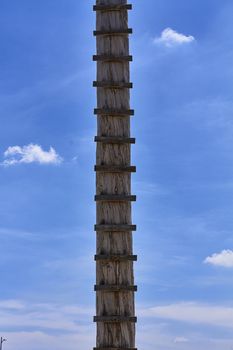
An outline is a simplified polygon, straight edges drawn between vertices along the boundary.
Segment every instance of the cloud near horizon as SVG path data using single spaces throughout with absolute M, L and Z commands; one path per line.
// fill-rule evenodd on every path
M 157 306 L 145 309 L 140 310 L 138 314 L 142 317 L 147 317 L 151 318 L 164 319 L 174 321 L 197 324 L 205 324 L 210 326 L 219 327 L 229 328 L 233 329 L 233 310 L 232 306 L 220 305 L 207 304 L 195 302 L 181 302 L 172 304 Z
M 60 164 L 63 160 L 57 153 L 53 147 L 50 147 L 49 151 L 47 151 L 43 150 L 41 146 L 36 144 L 31 144 L 23 146 L 10 146 L 4 153 L 4 158 L 7 158 L 3 161 L 2 165 L 7 166 L 11 166 L 24 163 L 25 164 L 35 163 L 42 164 Z
M 172 29 L 168 27 L 169 28 L 164 29 L 161 34 L 160 37 L 155 38 L 154 41 L 155 44 L 159 43 L 163 44 L 168 47 L 169 47 L 186 44 L 193 42 L 195 39 L 194 37 L 190 35 L 188 36 L 181 33 L 179 33 Z
M 91 321 L 94 313 L 94 305 L 71 304 L 67 303 L 63 304 L 52 303 L 48 301 L 45 303 L 39 301 L 35 302 L 17 299 L 7 300 L 0 300 L 0 326 L 3 334 L 8 340 L 9 350 L 19 349 L 44 350 L 51 349 L 64 350 L 64 344 L 68 349 L 75 350 L 76 343 L 82 343 L 84 349 L 90 349 L 93 345 L 95 341 L 95 330 L 94 325 Z M 176 349 L 183 348 L 187 343 L 189 350 L 197 349 L 196 338 L 184 329 L 183 324 L 179 328 L 185 334 L 176 336 L 177 328 L 172 331 L 166 330 L 163 323 L 158 322 L 158 318 L 173 322 L 176 321 L 196 323 L 201 325 L 205 324 L 208 326 L 231 328 L 233 327 L 233 309 L 224 305 L 216 306 L 191 302 L 193 303 L 182 303 L 159 306 L 144 309 L 138 308 L 138 313 L 144 325 L 141 325 L 138 331 L 138 342 L 141 348 L 143 347 L 153 350 L 155 341 L 161 350 Z M 205 339 L 199 336 L 198 342 L 200 346 L 200 350 L 219 349 L 220 342 L 212 340 L 205 344 Z M 150 323 L 146 322 L 146 317 L 150 317 Z M 20 338 L 20 344 L 16 345 Z M 221 344 L 224 344 L 224 340 L 221 340 Z M 223 350 L 227 347 L 221 347 Z
M 229 268 L 233 268 L 233 251 L 231 250 L 223 250 L 222 252 L 213 254 L 212 255 L 207 257 L 204 261 L 204 263 L 216 266 L 219 266 Z

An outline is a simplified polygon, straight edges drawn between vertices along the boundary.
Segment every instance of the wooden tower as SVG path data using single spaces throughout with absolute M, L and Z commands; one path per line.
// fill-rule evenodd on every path
M 137 289 L 134 283 L 133 262 L 137 260 L 137 256 L 133 255 L 132 232 L 136 230 L 136 226 L 132 224 L 131 202 L 136 200 L 135 196 L 131 194 L 131 173 L 136 171 L 135 166 L 131 166 L 131 144 L 135 144 L 135 139 L 130 136 L 130 117 L 135 113 L 130 108 L 130 90 L 133 86 L 130 81 L 129 64 L 133 57 L 129 55 L 129 35 L 133 32 L 128 27 L 128 11 L 133 7 L 124 0 L 97 0 L 94 9 L 96 13 L 96 28 L 95 33 L 97 45 L 97 53 L 93 58 L 97 63 L 97 79 L 92 85 L 97 88 L 97 107 L 94 112 L 97 116 L 97 135 L 95 139 L 97 145 L 96 164 L 95 168 L 96 174 L 96 221 L 95 230 L 97 235 L 96 268 L 96 315 L 94 319 L 97 325 L 97 342 L 95 350 L 135 350 L 135 324 L 137 320 L 135 316 L 134 293 Z

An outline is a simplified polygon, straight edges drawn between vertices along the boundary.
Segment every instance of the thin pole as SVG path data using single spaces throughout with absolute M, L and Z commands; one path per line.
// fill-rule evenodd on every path
M 93 84 L 97 89 L 97 107 L 95 111 L 97 118 L 97 135 L 95 139 L 97 143 L 96 158 L 96 224 L 95 228 L 97 237 L 95 261 L 96 259 L 96 315 L 94 319 L 97 325 L 96 350 L 135 350 L 135 325 L 136 319 L 135 315 L 134 294 L 137 288 L 134 284 L 133 262 L 138 258 L 133 253 L 133 246 L 132 231 L 136 230 L 136 226 L 132 224 L 131 202 L 136 200 L 131 193 L 131 172 L 135 172 L 135 167 L 131 165 L 131 144 L 135 142 L 130 133 L 130 119 L 134 112 L 130 108 L 130 89 L 132 85 L 130 81 L 129 62 L 133 59 L 129 54 L 129 34 L 133 31 L 128 26 L 128 11 L 131 7 L 126 0 L 97 0 L 94 9 L 96 13 L 96 28 L 95 33 L 97 45 L 97 53 L 93 58 L 97 63 L 97 81 Z
M 3 344 L 2 346 L 3 342 L 5 342 L 7 340 L 1 337 L 0 342 L 0 350 L 2 350 Z

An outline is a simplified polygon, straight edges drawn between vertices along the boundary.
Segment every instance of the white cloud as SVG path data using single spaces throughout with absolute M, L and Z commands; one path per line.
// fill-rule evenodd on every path
M 3 309 L 17 310 L 21 310 L 24 309 L 25 305 L 21 301 L 15 300 L 5 300 L 1 301 L 0 299 L 0 308 Z
M 174 339 L 174 343 L 186 343 L 190 341 L 186 338 L 184 337 L 177 337 Z
M 11 166 L 17 164 L 23 163 L 27 164 L 31 163 L 48 164 L 60 164 L 63 160 L 57 153 L 54 148 L 50 147 L 49 151 L 44 151 L 40 145 L 34 144 L 28 144 L 30 145 L 20 146 L 10 146 L 4 153 L 4 157 L 6 158 L 2 164 L 5 166 Z
M 64 306 L 53 304 L 36 304 L 24 302 L 17 300 L 0 300 L 0 328 L 14 328 L 27 330 L 29 328 L 35 331 L 36 330 L 47 329 L 48 333 L 54 330 L 62 330 L 62 332 L 76 332 L 79 330 L 80 326 L 77 321 L 82 319 L 82 324 L 88 325 L 95 311 L 87 307 L 76 305 L 64 305 Z
M 58 333 L 52 334 L 42 331 L 23 331 L 19 332 L 15 331 L 9 332 L 4 332 L 4 336 L 7 340 L 5 348 L 8 350 L 23 350 L 27 349 L 34 350 L 51 350 L 49 349 L 63 350 L 67 349 L 72 350 L 77 350 L 77 344 L 82 344 L 81 349 L 86 350 L 91 349 L 95 343 L 95 339 L 94 328 L 93 326 L 86 327 L 80 326 L 76 333 L 70 333 L 64 334 Z
M 224 250 L 220 253 L 216 253 L 212 255 L 207 257 L 204 261 L 204 263 L 209 264 L 216 266 L 220 266 L 228 268 L 233 268 L 233 251 L 231 250 Z
M 142 317 L 151 317 L 164 319 L 176 321 L 187 322 L 200 325 L 203 324 L 224 327 L 233 329 L 233 307 L 204 304 L 192 302 L 185 302 L 181 303 L 158 306 L 142 310 L 140 313 Z
M 82 350 L 90 349 L 95 343 L 95 327 L 92 321 L 92 317 L 95 311 L 87 305 L 42 303 L 32 303 L 27 301 L 15 300 L 0 300 L 0 327 L 2 334 L 7 340 L 7 349 L 12 350 L 16 349 L 21 350 L 27 349 L 34 350 L 47 350 L 51 349 L 64 350 L 68 348 L 71 350 L 75 350 L 78 343 L 82 344 Z M 220 322 L 224 314 L 224 324 L 230 323 L 229 327 L 233 326 L 232 318 L 233 316 L 233 309 L 229 309 L 220 306 L 216 307 L 209 305 L 203 305 L 196 303 L 183 303 L 165 306 L 145 309 L 138 313 L 142 322 L 138 331 L 137 342 L 139 348 L 145 348 L 149 350 L 154 350 L 154 343 L 160 350 L 175 350 L 187 348 L 190 350 L 220 350 L 228 350 L 232 344 L 232 339 L 213 339 L 212 335 L 206 334 L 206 330 L 200 322 L 200 328 L 201 332 L 186 332 L 182 324 L 182 336 L 177 336 L 177 325 L 172 332 L 168 321 L 158 323 L 157 314 L 164 314 L 163 307 L 165 310 L 166 318 L 179 321 L 183 319 L 189 321 L 194 319 L 202 320 L 204 314 L 204 323 L 209 313 L 209 319 L 214 316 L 213 324 L 216 317 L 220 315 Z M 148 322 L 142 317 L 146 315 L 151 317 Z M 186 316 L 184 317 L 184 309 L 186 309 Z M 198 314 L 201 308 L 203 308 L 199 316 Z M 215 315 L 213 310 L 217 310 Z
M 183 34 L 179 33 L 174 30 L 170 28 L 167 28 L 163 30 L 160 37 L 154 39 L 154 43 L 161 43 L 168 47 L 185 44 L 187 44 L 192 42 L 196 39 L 192 36 L 187 36 Z

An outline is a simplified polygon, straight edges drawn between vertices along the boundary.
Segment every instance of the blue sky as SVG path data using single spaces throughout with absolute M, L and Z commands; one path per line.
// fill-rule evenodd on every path
M 130 25 L 135 30 L 131 40 L 131 52 L 135 58 L 131 68 L 131 79 L 134 83 L 131 101 L 136 114 L 132 119 L 132 136 L 136 136 L 137 144 L 133 148 L 133 164 L 137 165 L 137 174 L 133 176 L 133 191 L 139 199 L 134 206 L 134 222 L 139 226 L 135 238 L 135 253 L 140 257 L 134 268 L 139 290 L 137 297 L 137 341 L 139 349 L 157 350 L 233 350 L 233 234 L 233 165 L 232 141 L 233 131 L 233 59 L 232 22 L 233 4 L 231 0 L 132 0 L 134 9 L 130 14 Z M 3 350 L 40 350 L 91 349 L 95 344 L 95 327 L 92 323 L 95 299 L 93 290 L 95 269 L 93 258 L 95 251 L 95 237 L 93 226 L 95 222 L 94 177 L 96 120 L 92 113 L 96 103 L 92 82 L 95 78 L 95 64 L 90 60 L 95 51 L 95 39 L 91 36 L 95 25 L 95 15 L 92 11 L 93 1 L 59 0 L 55 1 L 3 0 L 0 6 L 0 111 L 1 118 L 0 139 L 0 236 L 1 240 L 0 267 L 0 335 L 8 338 Z

